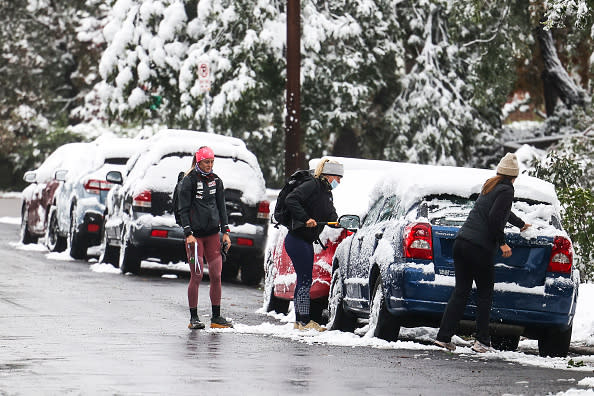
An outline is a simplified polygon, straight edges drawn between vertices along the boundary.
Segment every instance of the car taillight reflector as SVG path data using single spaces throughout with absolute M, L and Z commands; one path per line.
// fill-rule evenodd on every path
M 557 236 L 554 240 L 553 248 L 552 248 L 550 261 L 546 272 L 551 272 L 564 273 L 569 274 L 571 270 L 573 258 L 572 247 L 571 243 L 566 237 Z
M 404 247 L 404 254 L 406 258 L 425 259 L 429 260 L 433 259 L 432 250 L 432 238 L 431 225 L 427 223 L 414 223 L 408 225 L 405 230 Z
M 113 185 L 112 183 L 108 183 L 107 181 L 94 179 L 89 179 L 84 185 L 84 189 L 88 192 L 92 194 L 100 194 L 101 191 L 106 191 L 110 190 Z
M 149 208 L 151 207 L 152 196 L 151 191 L 147 190 L 145 190 L 133 197 L 133 206 Z
M 166 230 L 153 229 L 152 231 L 151 229 L 151 236 L 154 237 L 163 238 L 167 238 L 168 236 L 168 231 Z
M 253 246 L 253 240 L 248 238 L 237 238 L 237 243 L 238 245 L 247 246 Z
M 87 227 L 87 231 L 90 232 L 98 232 L 99 230 L 99 225 L 97 224 L 88 224 Z
M 270 217 L 270 205 L 269 201 L 261 201 L 260 203 L 259 201 L 258 209 L 257 218 L 262 219 L 269 219 Z

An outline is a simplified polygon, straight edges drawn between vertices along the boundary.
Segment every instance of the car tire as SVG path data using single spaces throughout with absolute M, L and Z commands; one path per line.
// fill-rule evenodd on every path
M 516 351 L 518 347 L 520 337 L 519 335 L 515 336 L 491 336 L 491 343 L 493 348 L 503 351 Z
M 261 281 L 264 275 L 263 260 L 263 256 L 257 256 L 247 255 L 243 262 L 241 266 L 241 270 L 240 277 L 242 283 L 246 285 L 258 285 Z
M 565 330 L 560 330 L 556 328 L 546 330 L 538 340 L 539 355 L 543 357 L 549 356 L 552 357 L 566 357 L 568 353 L 571 340 L 572 328 L 572 324 Z
M 283 314 L 287 314 L 289 310 L 290 301 L 278 298 L 274 294 L 274 287 L 272 287 L 271 290 L 266 308 L 267 312 L 275 311 L 276 313 Z
M 340 267 L 335 269 L 332 275 L 329 294 L 328 303 L 329 318 L 327 327 L 331 330 L 338 330 L 352 332 L 355 330 L 357 324 L 356 319 L 352 314 L 345 310 L 343 306 L 344 290 L 340 271 Z
M 57 210 L 55 206 L 51 206 L 48 217 L 48 224 L 46 229 L 45 242 L 47 247 L 50 252 L 63 252 L 67 247 L 67 238 L 59 235 L 58 228 Z
M 37 243 L 38 238 L 34 237 L 29 231 L 27 216 L 28 216 L 28 207 L 24 207 L 22 211 L 21 225 L 20 232 L 20 239 L 22 243 L 26 245 L 26 244 Z
M 107 243 L 105 222 L 104 220 L 100 246 L 101 254 L 99 258 L 99 262 L 112 264 L 114 267 L 119 268 L 119 262 L 120 248 L 116 246 L 112 246 Z
M 371 298 L 369 320 L 369 331 L 372 332 L 373 336 L 388 341 L 396 341 L 398 338 L 400 327 L 395 317 L 389 313 L 386 307 L 385 297 L 383 293 L 382 280 L 381 275 L 378 275 L 375 282 Z
M 139 274 L 141 265 L 140 248 L 134 246 L 127 242 L 126 242 L 121 245 L 119 256 L 119 267 L 124 275 L 126 273 Z
M 239 270 L 239 265 L 235 262 L 232 260 L 227 259 L 227 261 L 223 263 L 222 268 L 221 276 L 222 280 L 229 281 L 236 280 Z
M 87 257 L 88 241 L 82 236 L 81 236 L 77 230 L 76 219 L 76 207 L 75 205 L 71 208 L 70 217 L 69 242 L 70 242 L 70 256 L 75 259 L 86 259 Z

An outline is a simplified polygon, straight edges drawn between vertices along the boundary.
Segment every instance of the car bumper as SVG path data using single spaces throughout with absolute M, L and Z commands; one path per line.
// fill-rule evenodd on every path
M 77 232 L 80 236 L 84 237 L 88 242 L 89 246 L 96 245 L 100 244 L 101 240 L 101 236 L 103 231 L 104 218 L 102 214 L 95 212 L 85 212 L 82 216 L 78 225 Z
M 568 277 L 547 278 L 545 285 L 529 288 L 523 288 L 516 284 L 502 283 L 497 283 L 494 290 L 491 314 L 491 322 L 496 323 L 534 328 L 540 326 L 565 328 L 572 323 L 577 299 L 578 285 Z M 386 278 L 392 280 L 389 284 L 385 285 L 387 293 L 387 305 L 388 311 L 397 316 L 405 317 L 409 316 L 413 317 L 424 316 L 434 319 L 442 315 L 453 290 L 455 281 L 452 276 L 436 275 L 430 271 L 426 271 L 421 267 L 409 268 L 395 265 L 390 267 L 389 273 Z M 469 298 L 464 314 L 464 319 L 474 319 L 476 312 L 476 296 L 474 288 Z

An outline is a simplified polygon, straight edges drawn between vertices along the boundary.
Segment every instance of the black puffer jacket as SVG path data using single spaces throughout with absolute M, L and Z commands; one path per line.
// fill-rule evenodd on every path
M 189 174 L 185 176 L 180 187 L 178 201 L 181 221 L 185 236 L 192 234 L 197 237 L 204 237 L 220 232 L 228 232 L 228 220 L 226 210 L 224 188 L 222 180 L 216 174 L 212 173 L 207 176 L 200 174 L 194 168 Z
M 317 240 L 325 225 L 319 225 L 316 227 L 305 227 L 305 224 L 308 219 L 312 218 L 318 222 L 328 222 L 337 220 L 337 214 L 333 202 L 333 198 L 330 185 L 325 179 L 313 178 L 296 187 L 292 192 L 288 194 L 285 200 L 285 204 L 291 214 L 292 223 L 289 233 L 299 238 L 311 243 Z
M 509 222 L 513 225 L 521 228 L 526 224 L 510 210 L 511 208 L 514 196 L 514 190 L 513 185 L 509 179 L 505 179 L 495 186 L 492 191 L 484 195 L 481 194 L 475 203 L 467 219 L 457 234 L 457 238 L 464 239 L 489 251 L 495 252 L 497 248 L 505 244 L 505 238 L 504 231 L 506 223 Z

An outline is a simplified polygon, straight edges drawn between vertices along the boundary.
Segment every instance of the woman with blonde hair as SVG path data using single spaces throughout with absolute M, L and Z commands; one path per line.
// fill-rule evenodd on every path
M 285 240 L 285 248 L 291 260 L 297 276 L 296 286 L 294 296 L 294 307 L 296 318 L 295 329 L 311 329 L 322 331 L 326 330 L 317 323 L 310 320 L 310 290 L 312 282 L 312 276 L 314 252 L 313 243 L 318 240 L 324 226 L 317 222 L 332 222 L 337 220 L 337 214 L 333 202 L 332 190 L 338 186 L 344 174 L 344 166 L 338 162 L 325 158 L 320 161 L 314 172 L 314 177 L 304 182 L 287 195 L 285 202 L 291 216 L 291 225 Z
M 446 307 L 435 342 L 439 346 L 453 351 L 456 347 L 451 341 L 461 318 L 474 281 L 477 289 L 476 330 L 476 339 L 472 347 L 475 352 L 483 353 L 490 350 L 490 342 L 489 325 L 494 285 L 494 258 L 498 247 L 501 251 L 502 257 L 511 257 L 512 251 L 505 241 L 504 229 L 508 222 L 524 231 L 530 226 L 511 211 L 514 194 L 513 184 L 520 172 L 515 154 L 508 153 L 502 158 L 497 167 L 497 174 L 484 183 L 481 193 L 456 237 L 453 248 L 455 275 L 455 287 Z

